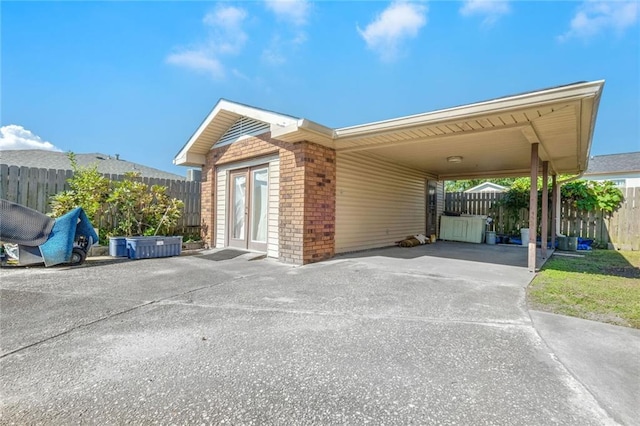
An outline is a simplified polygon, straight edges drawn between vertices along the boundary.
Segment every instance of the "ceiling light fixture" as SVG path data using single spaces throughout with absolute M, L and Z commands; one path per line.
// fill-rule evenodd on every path
M 447 156 L 447 161 L 451 163 L 461 163 L 463 159 L 463 157 L 461 156 L 449 156 L 448 158 Z

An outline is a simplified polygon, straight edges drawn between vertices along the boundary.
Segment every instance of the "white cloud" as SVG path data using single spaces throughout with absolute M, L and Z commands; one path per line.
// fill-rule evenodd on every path
M 565 41 L 571 38 L 589 38 L 608 30 L 612 30 L 620 35 L 625 30 L 638 22 L 638 18 L 640 5 L 637 1 L 585 1 L 579 6 L 577 11 L 570 23 L 570 29 L 565 33 L 557 38 L 561 41 Z
M 309 3 L 305 0 L 265 0 L 266 7 L 272 11 L 279 19 L 290 23 L 296 26 L 302 26 L 306 24 L 310 10 Z
M 209 32 L 208 39 L 197 47 L 181 50 L 167 56 L 166 62 L 172 64 L 207 73 L 217 80 L 225 77 L 225 70 L 220 57 L 224 55 L 235 55 L 241 52 L 248 38 L 242 26 L 247 16 L 246 10 L 237 7 L 229 6 L 219 6 L 213 11 L 206 14 L 203 19 L 203 23 L 208 27 Z
M 303 28 L 307 25 L 311 8 L 310 3 L 306 0 L 266 0 L 264 4 L 269 10 L 273 12 L 278 20 L 288 24 L 289 28 L 280 28 L 279 33 L 273 36 L 269 46 L 263 50 L 261 58 L 264 63 L 273 66 L 278 66 L 287 62 L 287 56 L 284 52 L 292 52 L 298 48 L 306 42 L 307 36 Z M 283 32 L 290 32 L 287 36 L 282 35 Z
M 357 29 L 369 48 L 379 54 L 382 60 L 387 61 L 391 61 L 395 59 L 398 53 L 398 49 L 404 40 L 416 37 L 419 31 L 427 23 L 427 6 L 423 4 L 418 4 L 401 1 L 394 1 L 391 5 L 384 10 L 374 21 L 368 24 L 363 31 L 358 25 Z
M 0 127 L 0 150 L 17 150 L 36 149 L 61 152 L 62 150 L 58 148 L 51 143 L 43 140 L 38 136 L 21 126 L 12 124 Z
M 502 16 L 508 14 L 510 11 L 510 7 L 508 1 L 486 0 L 465 0 L 462 7 L 460 9 L 460 14 L 466 17 L 469 16 L 484 16 L 483 25 L 492 25 Z
M 208 73 L 215 78 L 223 78 L 225 74 L 224 68 L 216 56 L 214 52 L 208 52 L 204 50 L 190 50 L 172 54 L 167 57 L 166 61 L 171 64 L 177 65 Z

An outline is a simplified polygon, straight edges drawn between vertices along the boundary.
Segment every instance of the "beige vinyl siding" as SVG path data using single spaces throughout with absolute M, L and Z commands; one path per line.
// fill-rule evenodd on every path
M 279 242 L 278 238 L 279 224 L 278 214 L 279 212 L 279 157 L 275 156 L 257 159 L 230 164 L 222 166 L 217 169 L 216 202 L 216 247 L 225 247 L 226 243 L 227 229 L 226 219 L 228 206 L 227 187 L 227 176 L 230 171 L 250 167 L 258 166 L 264 164 L 268 164 L 269 170 L 269 190 L 267 253 L 268 257 L 279 257 Z
M 277 258 L 279 257 L 279 177 L 279 159 L 275 159 L 269 163 L 269 198 L 268 221 L 268 237 L 267 256 Z
M 336 253 L 340 253 L 392 245 L 397 241 L 409 235 L 425 232 L 426 220 L 426 177 L 423 173 L 388 162 L 381 158 L 363 153 L 338 153 L 336 160 Z
M 226 214 L 227 206 L 226 199 L 227 177 L 227 169 L 217 170 L 216 201 L 216 248 L 225 247 L 226 235 Z

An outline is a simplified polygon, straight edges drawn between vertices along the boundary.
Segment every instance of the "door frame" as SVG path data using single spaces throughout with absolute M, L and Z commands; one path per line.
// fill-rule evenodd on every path
M 227 203 L 226 215 L 225 244 L 228 247 L 233 247 L 242 249 L 262 252 L 266 253 L 268 245 L 269 202 L 269 189 L 270 185 L 269 178 L 269 163 L 263 163 L 254 165 L 228 170 L 227 175 L 226 199 Z M 253 222 L 253 180 L 254 172 L 259 170 L 266 170 L 267 174 L 267 188 L 265 201 L 267 202 L 265 225 L 267 229 L 265 241 L 255 241 L 251 238 Z M 246 179 L 245 189 L 244 234 L 243 239 L 236 239 L 231 237 L 235 215 L 233 206 L 235 198 L 233 176 L 244 175 Z

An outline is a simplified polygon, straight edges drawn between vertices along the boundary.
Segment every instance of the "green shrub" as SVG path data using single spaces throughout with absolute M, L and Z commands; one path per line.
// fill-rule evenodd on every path
M 96 166 L 79 167 L 73 153 L 68 154 L 74 173 L 67 181 L 70 189 L 51 196 L 52 217 L 58 217 L 77 207 L 82 207 L 94 226 L 99 226 L 100 239 L 103 244 L 108 236 L 122 236 L 169 235 L 181 216 L 184 205 L 181 200 L 169 197 L 165 186 L 145 184 L 138 173 L 126 173 L 122 181 L 110 181 L 99 173 Z

